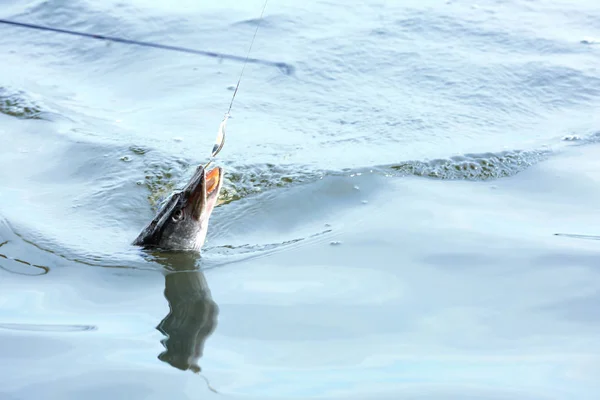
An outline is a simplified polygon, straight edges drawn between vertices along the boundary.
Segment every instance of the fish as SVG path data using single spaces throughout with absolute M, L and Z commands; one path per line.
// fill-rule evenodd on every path
M 216 205 L 223 182 L 223 167 L 216 167 L 208 171 L 201 164 L 195 171 L 187 185 L 180 191 L 173 193 L 157 213 L 154 219 L 147 224 L 132 243 L 133 245 L 148 249 L 158 249 L 168 251 L 187 251 L 200 252 L 205 242 L 208 231 L 209 220 Z

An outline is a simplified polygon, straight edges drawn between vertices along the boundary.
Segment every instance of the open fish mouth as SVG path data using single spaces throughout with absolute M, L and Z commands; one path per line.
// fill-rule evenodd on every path
M 222 170 L 220 167 L 216 167 L 207 172 L 205 170 L 205 189 L 207 197 L 215 195 L 215 192 L 218 196 L 217 190 L 222 182 Z
M 188 189 L 192 189 L 188 192 L 189 198 L 189 203 L 192 208 L 192 217 L 198 220 L 209 217 L 216 204 L 223 181 L 223 171 L 221 167 L 216 167 L 208 171 L 204 169 L 197 171 L 198 176 L 195 176 L 190 183 L 191 187 Z

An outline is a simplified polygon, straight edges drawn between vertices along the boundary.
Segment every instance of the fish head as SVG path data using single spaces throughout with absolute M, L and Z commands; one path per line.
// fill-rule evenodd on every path
M 172 251 L 199 251 L 204 244 L 207 235 L 209 220 L 218 198 L 223 182 L 223 169 L 217 166 L 208 172 L 203 166 L 199 166 L 187 185 L 180 191 L 173 194 L 158 212 L 156 216 L 142 231 L 132 244 L 148 248 L 157 248 Z

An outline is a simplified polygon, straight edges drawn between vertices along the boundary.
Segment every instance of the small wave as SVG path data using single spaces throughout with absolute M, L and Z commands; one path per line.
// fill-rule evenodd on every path
M 150 162 L 144 166 L 144 181 L 138 181 L 138 184 L 144 184 L 149 191 L 148 199 L 152 208 L 156 211 L 167 198 L 176 190 L 184 185 L 184 176 L 188 170 L 192 167 L 191 163 L 185 160 L 179 159 L 166 159 L 160 162 Z
M 429 160 L 409 160 L 393 164 L 336 170 L 320 170 L 308 165 L 288 165 L 260 164 L 248 165 L 232 163 L 225 163 L 224 185 L 220 194 L 219 204 L 227 204 L 275 188 L 288 187 L 313 182 L 327 176 L 349 176 L 366 173 L 372 173 L 391 177 L 414 176 L 445 180 L 489 181 L 513 176 L 546 159 L 562 146 L 577 146 L 591 144 L 600 142 L 600 131 L 586 136 L 565 136 L 554 149 L 547 147 L 535 150 L 512 150 L 476 154 L 472 153 L 448 158 Z M 195 166 L 195 162 L 178 160 L 165 160 L 158 163 L 151 163 L 146 170 L 146 185 L 151 192 L 149 198 L 153 207 L 158 207 L 178 186 L 182 186 Z
M 278 252 L 299 246 L 304 242 L 317 240 L 321 239 L 332 232 L 332 229 L 325 229 L 325 230 L 302 237 L 294 238 L 277 243 L 255 244 L 231 245 L 208 246 L 203 249 L 203 257 L 202 268 L 206 270 L 219 267 L 225 265 L 230 265 L 236 262 L 241 262 L 270 255 L 274 253 Z
M 112 13 L 108 13 L 95 9 L 92 5 L 83 1 L 45 0 L 27 5 L 22 11 L 13 16 L 18 20 L 26 20 L 31 23 L 39 23 L 45 25 L 54 25 L 64 28 L 90 28 L 94 32 L 99 32 L 104 29 L 109 29 L 113 33 L 118 31 L 125 32 L 133 27 L 123 18 L 119 18 Z
M 297 26 L 299 22 L 298 18 L 292 18 L 286 15 L 267 15 L 262 18 L 262 20 L 258 18 L 252 18 L 239 21 L 233 23 L 232 26 L 247 25 L 255 27 L 260 23 L 260 29 L 272 29 L 283 30 L 290 26 Z
M 217 161 L 225 170 L 223 186 L 219 198 L 219 207 L 276 188 L 285 188 L 314 182 L 328 176 L 349 176 L 368 173 L 391 177 L 414 176 L 445 180 L 489 181 L 513 176 L 536 164 L 545 160 L 557 151 L 566 146 L 578 146 L 600 142 L 600 131 L 589 135 L 573 136 L 566 136 L 555 143 L 531 150 L 513 150 L 465 155 L 431 160 L 408 160 L 392 164 L 333 170 L 318 169 L 311 165 L 285 164 L 281 165 L 269 163 L 261 164 L 247 164 Z M 160 150 L 132 145 L 124 154 L 120 149 L 120 155 L 130 163 L 129 171 L 138 170 L 132 177 L 138 185 L 145 187 L 152 211 L 156 212 L 163 202 L 175 191 L 184 186 L 202 160 L 195 160 L 166 155 Z
M 600 38 L 585 37 L 585 38 L 580 41 L 581 44 L 592 45 L 596 45 L 600 44 Z
M 567 142 L 571 142 L 571 145 L 578 146 L 595 144 L 600 143 L 600 130 L 599 132 L 595 132 L 586 136 L 574 135 L 567 135 L 562 138 L 562 140 Z
M 559 236 L 564 237 L 577 239 L 594 240 L 600 240 L 600 236 L 590 235 L 575 234 L 563 233 L 555 233 L 555 236 Z
M 22 119 L 44 119 L 45 114 L 41 106 L 37 102 L 33 101 L 29 95 L 23 91 L 15 90 L 0 86 L 0 113 L 15 117 Z
M 530 150 L 508 150 L 499 152 L 471 153 L 452 157 L 429 160 L 409 160 L 393 164 L 334 170 L 319 170 L 307 165 L 242 165 L 234 164 L 225 166 L 225 182 L 221 195 L 221 202 L 226 203 L 276 187 L 284 187 L 311 182 L 327 176 L 350 176 L 359 174 L 370 173 L 399 177 L 409 175 L 444 180 L 458 180 L 489 181 L 513 176 L 545 160 L 566 146 L 580 146 L 600 143 L 600 131 L 582 135 L 569 135 L 556 142 Z
M 184 186 L 200 162 L 163 155 L 157 150 L 135 146 L 131 146 L 128 154 L 121 158 L 125 161 L 140 161 L 144 176 L 137 184 L 145 186 L 149 193 L 148 200 L 153 210 L 157 211 L 165 200 L 175 191 Z M 221 164 L 225 170 L 224 183 L 219 198 L 219 204 L 224 204 L 241 199 L 254 193 L 259 193 L 269 188 L 286 186 L 295 182 L 305 182 L 317 178 L 319 174 L 297 166 L 277 166 L 272 164 L 258 165 L 240 165 L 224 163 L 226 165 Z
M 468 154 L 447 159 L 439 159 L 428 161 L 410 161 L 385 167 L 383 169 L 391 169 L 394 175 L 411 175 L 448 180 L 489 180 L 513 176 L 527 168 L 547 158 L 551 152 L 550 150 L 542 150 L 538 151 L 506 151 L 499 153 Z
M 265 190 L 278 187 L 286 187 L 291 185 L 313 181 L 327 175 L 334 174 L 333 171 L 325 171 L 311 170 L 308 166 L 263 164 L 265 165 L 230 165 L 225 168 L 224 184 L 220 198 L 220 203 L 228 203 Z
M 307 166 L 263 164 L 255 165 L 249 165 L 229 163 L 216 163 L 225 169 L 223 186 L 219 198 L 219 204 L 226 204 L 275 187 L 285 187 L 293 184 L 310 182 L 329 174 L 336 174 L 332 171 L 316 171 Z M 155 150 L 133 146 L 129 148 L 128 160 L 134 160 L 141 156 L 144 173 L 144 179 L 137 181 L 138 185 L 143 185 L 149 190 L 148 199 L 152 208 L 155 212 L 171 194 L 185 185 L 195 169 L 201 162 L 178 158 L 168 157 Z
M 354 175 L 368 172 L 388 176 L 407 176 L 411 175 L 446 180 L 479 180 L 484 181 L 512 176 L 546 159 L 553 151 L 545 150 L 522 151 L 516 150 L 496 153 L 468 154 L 449 158 L 426 161 L 412 160 L 390 165 L 338 170 L 311 170 L 308 166 L 281 165 L 277 166 L 272 164 L 244 166 L 238 165 L 226 167 L 225 182 L 221 195 L 221 203 L 228 203 L 272 188 L 283 187 L 315 181 L 326 176 Z
M 15 330 L 21 331 L 44 332 L 74 332 L 93 331 L 97 330 L 97 327 L 92 325 L 77 325 L 55 324 L 31 324 L 9 323 L 0 323 L 0 329 Z
M 504 30 L 498 29 L 495 24 L 490 24 L 485 17 L 481 20 L 460 18 L 455 14 L 450 14 L 442 8 L 436 11 L 429 9 L 427 13 L 423 13 L 419 10 L 409 10 L 400 18 L 395 21 L 396 29 L 389 29 L 396 35 L 407 33 L 411 35 L 433 40 L 441 40 L 448 43 L 459 41 L 471 44 L 470 49 L 477 52 L 486 53 L 491 51 L 526 54 L 533 52 L 545 54 L 569 54 L 577 52 L 569 44 L 531 34 L 523 29 Z

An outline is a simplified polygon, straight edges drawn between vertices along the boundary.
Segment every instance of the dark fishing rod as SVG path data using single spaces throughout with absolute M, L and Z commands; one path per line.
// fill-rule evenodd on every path
M 161 49 L 181 52 L 221 59 L 227 59 L 240 62 L 262 64 L 278 68 L 287 75 L 291 75 L 294 69 L 292 65 L 282 62 L 278 62 L 254 58 L 247 58 L 234 55 L 208 51 L 192 49 L 183 47 L 166 45 L 157 43 L 147 42 L 115 37 L 74 31 L 33 24 L 0 19 L 0 23 L 25 28 L 34 29 L 78 36 L 121 43 L 130 44 Z

